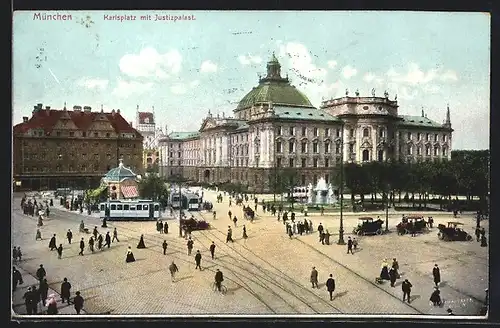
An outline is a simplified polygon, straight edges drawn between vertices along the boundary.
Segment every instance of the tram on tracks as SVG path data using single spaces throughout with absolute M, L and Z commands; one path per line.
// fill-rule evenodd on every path
M 105 218 L 110 221 L 123 221 L 146 220 L 158 220 L 160 217 L 160 203 L 149 200 L 108 200 L 110 201 L 99 203 L 99 212 L 101 220 Z

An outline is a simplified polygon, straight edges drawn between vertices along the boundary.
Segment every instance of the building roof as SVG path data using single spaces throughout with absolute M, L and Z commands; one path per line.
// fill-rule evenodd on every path
M 31 129 L 43 129 L 46 135 L 50 135 L 54 127 L 61 118 L 64 119 L 62 114 L 67 113 L 69 118 L 80 131 L 86 131 L 99 116 L 104 115 L 113 127 L 116 133 L 135 133 L 137 137 L 141 137 L 140 133 L 129 124 L 118 111 L 116 113 L 114 110 L 110 113 L 106 113 L 85 111 L 73 111 L 50 109 L 40 109 L 33 112 L 32 117 L 26 122 L 15 125 L 13 129 L 14 134 L 24 133 Z
M 251 107 L 252 105 L 260 103 L 267 103 L 271 102 L 275 105 L 294 106 L 298 107 L 313 108 L 314 107 L 306 96 L 292 85 L 286 80 L 281 81 L 267 81 L 261 82 L 258 86 L 253 88 L 248 94 L 244 96 L 237 106 L 237 110 Z
M 139 124 L 154 124 L 154 114 L 151 112 L 138 112 L 139 118 Z
M 419 116 L 399 115 L 398 117 L 402 118 L 403 120 L 398 124 L 402 125 L 420 127 L 428 127 L 439 128 L 443 128 L 443 125 L 429 119 L 425 117 Z
M 193 138 L 201 136 L 200 135 L 200 133 L 196 131 L 197 132 L 171 132 L 168 136 L 169 139 L 178 139 L 180 140 Z
M 124 180 L 124 179 L 128 179 L 130 178 L 135 179 L 137 176 L 131 169 L 124 166 L 122 160 L 120 160 L 120 163 L 118 167 L 112 169 L 105 175 L 104 179 L 109 182 L 120 182 Z
M 274 106 L 273 109 L 275 114 L 279 119 L 302 120 L 310 120 L 333 121 L 340 121 L 340 119 L 334 116 L 319 109 L 314 108 L 292 107 L 278 106 Z

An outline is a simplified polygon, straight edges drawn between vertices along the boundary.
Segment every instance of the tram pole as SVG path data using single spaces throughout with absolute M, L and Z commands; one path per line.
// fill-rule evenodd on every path
M 339 188 L 340 204 L 340 222 L 339 235 L 339 239 L 337 243 L 339 245 L 345 245 L 344 237 L 343 220 L 343 192 L 344 176 L 343 178 L 344 172 L 344 124 L 342 124 L 341 129 L 342 129 L 341 134 L 341 142 L 340 140 L 341 147 L 341 151 L 340 172 L 340 184 Z

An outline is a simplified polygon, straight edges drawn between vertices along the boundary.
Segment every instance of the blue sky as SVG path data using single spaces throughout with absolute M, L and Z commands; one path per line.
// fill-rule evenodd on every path
M 282 75 L 288 74 L 293 84 L 306 94 L 315 106 L 319 106 L 321 100 L 345 95 L 346 88 L 352 93 L 358 88 L 362 97 L 370 95 L 373 87 L 380 96 L 387 90 L 391 99 L 397 94 L 400 114 L 420 115 L 422 107 L 430 119 L 442 123 L 449 103 L 454 134 L 453 149 L 489 149 L 490 41 L 490 15 L 482 13 L 353 12 L 303 12 L 127 11 L 64 12 L 59 14 L 72 14 L 72 21 L 44 21 L 34 19 L 34 12 L 15 12 L 13 24 L 13 99 L 14 125 L 30 114 L 34 104 L 39 103 L 56 108 L 88 105 L 95 109 L 120 109 L 128 121 L 135 121 L 136 105 L 143 111 L 154 107 L 158 123 L 172 131 L 197 130 L 208 111 L 230 115 L 240 99 L 258 83 L 258 73 L 264 73 L 267 60 L 274 51 L 282 65 Z M 195 20 L 155 21 L 155 15 L 194 15 Z M 105 15 L 136 15 L 135 21 L 106 20 Z M 152 14 L 152 21 L 140 21 L 140 15 Z

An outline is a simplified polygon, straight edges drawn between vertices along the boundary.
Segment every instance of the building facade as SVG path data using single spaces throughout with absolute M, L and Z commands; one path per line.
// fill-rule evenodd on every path
M 78 188 L 94 188 L 99 185 L 102 176 L 112 168 L 119 164 L 119 159 L 124 159 L 134 171 L 138 172 L 142 170 L 143 137 L 121 115 L 119 110 L 109 112 L 99 111 L 92 111 L 90 106 L 74 106 L 72 111 L 66 109 L 66 105 L 62 110 L 51 109 L 48 105 L 44 109 L 41 103 L 34 107 L 31 118 L 23 117 L 23 122 L 14 126 L 13 131 L 13 176 L 17 189 L 28 190 L 53 189 L 65 187 Z
M 357 91 L 353 97 L 346 92 L 346 97 L 324 101 L 319 108 L 315 108 L 306 97 L 290 83 L 289 79 L 281 76 L 281 66 L 274 55 L 267 65 L 267 76 L 259 80 L 258 86 L 253 88 L 239 103 L 234 111 L 234 118 L 215 116 L 209 113 L 197 132 L 173 132 L 159 142 L 162 155 L 162 171 L 165 176 L 181 175 L 190 180 L 209 183 L 231 182 L 244 184 L 254 191 L 269 191 L 273 175 L 282 168 L 292 168 L 297 172 L 300 185 L 315 184 L 321 176 L 328 184 L 332 173 L 342 161 L 360 163 L 372 161 L 399 160 L 408 161 L 449 159 L 451 155 L 452 132 L 449 107 L 446 111 L 446 118 L 443 125 L 428 119 L 424 113 L 420 117 L 399 115 L 397 99 L 391 100 L 386 91 L 383 97 L 376 97 L 373 89 L 371 97 L 361 97 Z
M 160 158 L 159 140 L 164 137 L 163 131 L 157 126 L 155 118 L 154 108 L 153 106 L 152 111 L 139 111 L 139 106 L 137 106 L 136 117 L 136 128 L 143 137 L 143 166 L 145 170 L 156 169 L 160 167 Z

